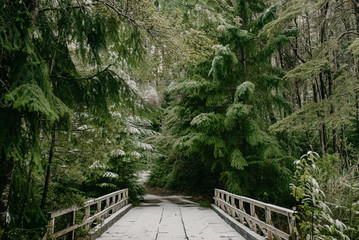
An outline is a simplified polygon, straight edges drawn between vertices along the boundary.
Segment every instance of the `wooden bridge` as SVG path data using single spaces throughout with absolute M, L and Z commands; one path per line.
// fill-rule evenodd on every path
M 295 211 L 230 193 L 223 190 L 215 189 L 214 196 L 214 204 L 209 208 L 204 208 L 189 199 L 189 197 L 173 195 L 169 196 L 161 196 L 153 194 L 146 194 L 143 202 L 140 206 L 132 208 L 132 204 L 128 204 L 128 190 L 124 189 L 86 202 L 83 206 L 70 208 L 48 213 L 48 231 L 43 239 L 57 238 L 62 239 L 85 239 L 77 237 L 77 231 L 88 232 L 89 236 L 87 239 L 112 240 L 127 239 L 152 240 L 188 239 L 202 239 L 207 240 L 211 239 L 254 240 L 274 239 L 281 240 L 296 240 L 295 223 Z

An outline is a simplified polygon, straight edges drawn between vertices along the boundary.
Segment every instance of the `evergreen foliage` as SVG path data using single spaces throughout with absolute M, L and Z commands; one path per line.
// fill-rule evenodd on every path
M 139 154 L 136 149 L 147 146 L 138 139 L 130 137 L 125 118 L 114 118 L 110 109 L 112 105 L 122 114 L 126 114 L 126 118 L 145 114 L 147 107 L 139 95 L 139 91 L 133 89 L 127 74 L 139 64 L 146 54 L 146 45 L 157 44 L 163 38 L 168 45 L 174 44 L 163 29 L 171 29 L 169 24 L 161 24 L 167 20 L 166 16 L 157 11 L 150 1 L 75 1 L 71 0 L 59 1 L 36 0 L 20 1 L 5 1 L 0 2 L 0 73 L 0 116 L 0 166 L 1 170 L 0 228 L 6 228 L 2 238 L 20 239 L 23 235 L 36 239 L 44 233 L 46 224 L 45 215 L 46 211 L 82 204 L 86 196 L 94 196 L 127 186 L 131 189 L 134 202 L 143 191 L 136 183 L 136 179 L 133 175 L 144 161 L 134 160 Z M 87 170 L 96 161 L 107 168 L 94 174 L 102 174 L 102 178 L 94 185 L 103 187 L 101 191 L 88 189 L 85 183 L 91 178 Z M 127 152 L 134 154 L 129 161 L 116 156 L 108 157 L 107 153 L 125 146 Z M 125 131 L 129 135 L 115 136 L 108 133 L 116 127 L 116 131 Z M 15 228 L 32 229 L 23 233 Z M 20 199 L 24 203 L 18 205 Z
M 295 207 L 299 212 L 299 233 L 303 238 L 324 239 L 359 239 L 358 171 L 359 143 L 359 39 L 359 0 L 327 0 L 154 0 L 125 1 L 121 0 L 61 0 L 0 0 L 0 239 L 40 239 L 46 229 L 46 212 L 81 204 L 88 198 L 97 197 L 122 188 L 129 188 L 131 202 L 138 205 L 145 188 L 137 182 L 136 172 L 151 167 L 150 185 L 211 196 L 215 187 L 275 204 Z M 293 160 L 308 150 L 312 150 L 293 164 Z M 294 177 L 291 196 L 289 185 Z M 317 156 L 314 152 L 321 152 L 322 157 Z
M 258 34 L 260 30 L 273 16 L 274 6 L 261 14 L 265 9 L 263 3 L 254 4 L 244 1 L 238 1 L 219 6 L 215 11 L 221 14 L 222 22 L 217 23 L 218 31 L 217 37 L 218 44 L 213 46 L 215 52 L 212 57 L 192 67 L 186 74 L 185 78 L 180 78 L 169 86 L 167 94 L 167 101 L 169 105 L 166 110 L 164 130 L 165 137 L 163 141 L 171 141 L 168 147 L 168 159 L 158 160 L 169 169 L 170 175 L 166 177 L 167 186 L 184 190 L 201 191 L 210 195 L 214 186 L 223 186 L 232 192 L 277 202 L 284 199 L 289 190 L 286 186 L 290 178 L 289 165 L 288 160 L 275 138 L 271 137 L 267 132 L 267 128 L 274 119 L 274 109 L 280 110 L 284 108 L 282 104 L 273 105 L 273 100 L 282 98 L 273 92 L 283 87 L 283 77 L 270 63 L 271 56 L 275 48 Z M 204 173 L 199 174 L 197 169 L 188 166 L 201 167 Z M 203 182 L 200 176 L 213 179 L 209 182 Z M 230 16 L 225 9 L 234 9 Z M 273 187 L 268 191 L 269 181 Z M 153 175 L 162 174 L 154 172 Z M 241 18 L 243 22 L 237 22 Z

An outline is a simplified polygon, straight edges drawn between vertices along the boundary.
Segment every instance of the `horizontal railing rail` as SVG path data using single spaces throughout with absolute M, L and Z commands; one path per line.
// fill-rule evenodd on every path
M 128 189 L 124 189 L 100 197 L 95 199 L 92 199 L 84 203 L 83 207 L 78 207 L 76 206 L 72 207 L 51 212 L 48 213 L 48 228 L 47 232 L 44 237 L 43 240 L 50 238 L 50 237 L 57 238 L 71 232 L 71 239 L 74 239 L 76 229 L 84 226 L 87 228 L 95 222 L 97 223 L 101 222 L 108 217 L 116 212 L 123 207 L 128 204 Z M 66 228 L 55 231 L 55 219 L 66 214 L 71 214 L 71 221 Z M 80 211 L 84 211 L 84 215 L 82 219 L 79 223 L 76 223 L 76 212 Z M 91 207 L 96 205 L 96 209 L 91 214 Z
M 226 191 L 218 189 L 215 189 L 215 193 L 214 200 L 216 205 L 234 218 L 238 220 L 243 224 L 247 226 L 252 230 L 257 233 L 264 235 L 267 239 L 271 240 L 274 238 L 278 240 L 296 240 L 295 219 L 295 211 L 289 209 L 266 203 L 255 200 L 244 196 L 236 195 Z M 276 213 L 285 217 L 288 231 L 284 231 L 274 226 L 272 220 L 272 212 Z M 261 209 L 263 214 L 260 214 L 258 208 Z M 262 217 L 258 217 L 259 214 Z

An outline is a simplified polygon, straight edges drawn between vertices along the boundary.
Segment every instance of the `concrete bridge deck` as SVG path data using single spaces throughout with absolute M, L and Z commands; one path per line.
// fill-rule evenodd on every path
M 180 239 L 195 240 L 199 239 L 210 240 L 214 239 L 241 240 L 246 240 L 242 236 L 231 227 L 212 210 L 208 208 L 201 207 L 196 203 L 183 196 L 161 196 L 153 194 L 148 194 L 144 196 L 144 202 L 141 206 L 133 208 L 124 216 L 98 238 L 100 240 L 125 240 L 129 239 L 148 240 L 165 240 Z

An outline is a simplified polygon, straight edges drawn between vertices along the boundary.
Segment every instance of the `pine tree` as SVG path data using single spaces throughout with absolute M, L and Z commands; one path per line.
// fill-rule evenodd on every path
M 51 176 L 52 152 L 63 132 L 71 129 L 71 117 L 74 112 L 85 112 L 95 115 L 97 127 L 112 119 L 109 108 L 113 104 L 124 109 L 136 110 L 138 95 L 131 88 L 126 80 L 117 70 L 128 71 L 140 61 L 145 53 L 144 42 L 152 44 L 157 43 L 162 36 L 168 45 L 172 42 L 166 38 L 167 32 L 163 29 L 170 29 L 167 24 L 162 24 L 166 19 L 154 7 L 150 1 L 107 1 L 97 0 L 92 2 L 67 0 L 63 1 L 32 0 L 22 1 L 12 1 L 2 0 L 0 10 L 0 46 L 1 50 L 0 63 L 1 80 L 0 115 L 0 172 L 0 227 L 5 227 L 9 201 L 9 194 L 13 191 L 17 195 L 17 186 L 25 179 L 33 179 L 34 173 L 40 170 L 39 165 L 43 165 L 47 172 L 41 207 L 46 207 L 47 189 Z M 41 145 L 42 137 L 51 136 L 50 145 Z M 46 163 L 41 155 L 44 146 L 48 146 Z
M 278 48 L 287 44 L 295 32 L 281 32 L 276 35 L 276 41 L 270 42 L 264 37 L 260 35 L 260 30 L 275 17 L 276 7 L 266 8 L 263 1 L 241 1 L 225 2 L 217 1 L 214 10 L 222 16 L 217 24 L 217 38 L 218 44 L 214 46 L 215 54 L 210 58 L 194 66 L 189 67 L 185 77 L 180 79 L 169 86 L 167 95 L 168 107 L 165 119 L 164 132 L 166 137 L 166 141 L 171 140 L 167 161 L 171 166 L 171 173 L 166 185 L 183 190 L 197 191 L 201 189 L 211 194 L 213 186 L 219 184 L 232 192 L 249 195 L 263 199 L 275 199 L 286 194 L 289 190 L 286 185 L 290 176 L 288 159 L 281 149 L 276 139 L 269 135 L 267 129 L 276 119 L 279 112 L 288 110 L 286 103 L 282 97 L 275 93 L 282 89 L 284 84 L 283 79 L 284 73 L 271 65 L 271 56 Z

